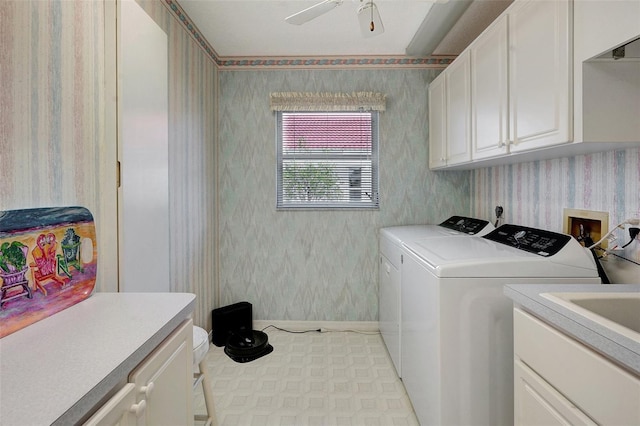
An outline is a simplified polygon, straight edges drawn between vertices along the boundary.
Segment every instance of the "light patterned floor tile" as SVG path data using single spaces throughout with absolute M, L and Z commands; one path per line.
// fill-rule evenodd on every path
M 212 345 L 208 354 L 207 363 L 212 382 L 218 422 L 220 426 L 278 426 L 282 425 L 303 426 L 363 426 L 367 425 L 394 426 L 414 426 L 418 423 L 403 385 L 397 375 L 379 334 L 372 335 L 349 332 L 338 332 L 294 334 L 268 328 L 269 343 L 275 348 L 272 353 L 249 363 L 236 363 L 224 354 L 223 349 Z M 196 389 L 194 409 L 196 413 L 205 413 L 201 386 Z

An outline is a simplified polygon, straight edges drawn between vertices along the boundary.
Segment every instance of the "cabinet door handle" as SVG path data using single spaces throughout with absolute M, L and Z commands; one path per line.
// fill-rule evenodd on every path
M 129 411 L 135 415 L 136 417 L 140 417 L 144 412 L 146 408 L 146 400 L 142 399 L 139 403 L 135 404 L 132 405 L 129 409 Z
M 153 392 L 154 388 L 154 382 L 149 382 L 146 386 L 142 386 L 140 389 L 140 392 L 145 394 L 145 397 L 148 399 Z

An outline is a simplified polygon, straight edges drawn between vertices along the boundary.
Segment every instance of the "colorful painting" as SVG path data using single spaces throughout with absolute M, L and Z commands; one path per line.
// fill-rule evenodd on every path
M 55 207 L 4 211 L 0 211 L 0 336 L 1 338 L 69 307 L 89 297 L 95 287 L 97 260 L 95 228 L 93 216 L 85 207 Z

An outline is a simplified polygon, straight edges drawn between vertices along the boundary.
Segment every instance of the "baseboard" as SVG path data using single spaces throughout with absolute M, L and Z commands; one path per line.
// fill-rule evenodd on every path
M 261 330 L 271 325 L 288 330 L 295 331 L 315 330 L 319 329 L 329 331 L 349 331 L 372 332 L 379 332 L 379 326 L 377 321 L 291 321 L 257 320 L 253 320 L 253 328 L 256 330 Z

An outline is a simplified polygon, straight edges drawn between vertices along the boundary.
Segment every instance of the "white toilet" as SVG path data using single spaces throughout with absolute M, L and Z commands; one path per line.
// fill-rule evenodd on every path
M 198 384 L 202 384 L 207 415 L 195 415 L 195 421 L 204 421 L 206 426 L 216 426 L 217 422 L 215 414 L 212 389 L 211 383 L 206 365 L 206 358 L 209 348 L 209 342 L 208 333 L 201 327 L 193 326 L 193 353 L 194 375 L 194 389 Z

